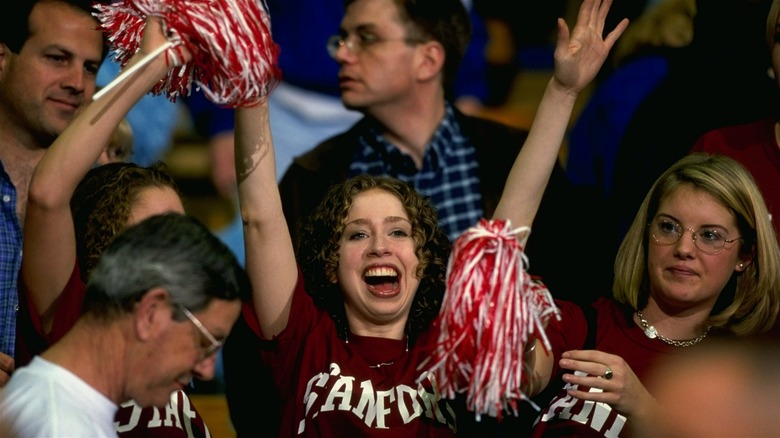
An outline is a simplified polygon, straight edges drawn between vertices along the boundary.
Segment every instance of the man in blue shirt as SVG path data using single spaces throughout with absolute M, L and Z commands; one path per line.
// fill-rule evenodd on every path
M 468 13 L 460 1 L 422 2 L 414 9 L 405 3 L 384 0 L 348 1 L 339 33 L 331 38 L 327 50 L 340 67 L 338 76 L 342 102 L 346 107 L 363 113 L 365 117 L 348 131 L 330 139 L 295 160 L 281 180 L 282 198 L 294 240 L 300 223 L 321 197 L 322 189 L 308 190 L 315 185 L 325 188 L 348 177 L 364 173 L 393 176 L 410 183 L 420 192 L 431 197 L 439 210 L 441 223 L 452 239 L 489 212 L 484 210 L 476 148 L 468 133 L 464 133 L 463 116 L 452 104 L 454 81 L 470 38 L 471 28 Z M 508 148 L 495 144 L 495 150 L 504 149 L 515 154 L 524 137 L 518 137 L 517 143 Z M 327 152 L 331 147 L 338 149 L 338 154 Z M 498 187 L 499 194 L 503 186 L 503 180 Z
M 332 37 L 328 46 L 329 53 L 340 66 L 338 75 L 342 103 L 365 116 L 348 130 L 325 141 L 307 153 L 296 158 L 281 179 L 280 188 L 284 210 L 295 242 L 299 226 L 330 186 L 358 174 L 389 175 L 410 183 L 419 192 L 430 197 L 438 211 L 440 223 L 452 241 L 483 217 L 491 217 L 512 163 L 528 133 L 495 122 L 465 115 L 453 104 L 453 85 L 469 41 L 471 28 L 468 13 L 460 0 L 401 2 L 390 0 L 348 0 L 338 34 Z M 552 238 L 537 238 L 552 250 L 571 217 L 566 212 L 578 212 L 563 169 L 556 167 L 534 228 L 534 235 L 552 233 Z M 553 279 L 560 278 L 567 254 L 532 245 L 529 254 L 533 273 Z
M 90 101 L 95 89 L 96 74 L 104 54 L 103 34 L 97 30 L 97 21 L 91 16 L 92 0 L 17 0 L 4 5 L 0 20 L 0 386 L 4 385 L 13 369 L 16 313 L 18 302 L 16 282 L 22 255 L 22 231 L 26 207 L 28 186 L 32 173 L 45 150 L 64 129 L 80 109 Z

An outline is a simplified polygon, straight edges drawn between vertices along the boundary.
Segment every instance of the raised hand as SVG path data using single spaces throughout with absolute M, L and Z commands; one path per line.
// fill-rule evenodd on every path
M 593 80 L 600 69 L 615 42 L 628 25 L 628 20 L 624 19 L 605 37 L 603 37 L 605 21 L 613 0 L 584 0 L 580 8 L 575 26 L 571 32 L 563 19 L 558 19 L 558 37 L 554 54 L 555 66 L 554 79 L 562 89 L 574 94 L 578 93 Z
M 602 37 L 605 22 L 612 0 L 584 0 L 580 8 L 576 25 L 571 33 L 563 20 L 559 20 L 559 34 L 555 51 L 555 72 L 546 89 L 525 143 L 511 171 L 493 218 L 509 219 L 513 226 L 531 225 L 533 221 L 565 135 L 574 104 L 580 91 L 594 79 L 615 42 L 629 24 L 625 18 L 606 38 Z
M 180 35 L 172 30 L 166 30 L 163 21 L 159 17 L 147 16 L 143 37 L 141 43 L 141 52 L 145 54 L 153 53 L 157 49 L 168 42 L 172 43 L 172 47 L 166 50 L 165 55 L 168 67 L 175 67 L 180 66 L 192 60 L 192 55 L 184 41 Z

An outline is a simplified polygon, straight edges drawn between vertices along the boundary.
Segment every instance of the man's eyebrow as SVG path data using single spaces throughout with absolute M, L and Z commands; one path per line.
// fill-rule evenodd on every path
M 357 32 L 374 31 L 377 29 L 377 25 L 373 23 L 362 23 L 353 27 L 351 30 L 353 33 Z M 342 36 L 351 32 L 343 27 L 339 27 L 339 32 Z
M 42 47 L 43 52 L 44 51 L 49 51 L 51 50 L 61 52 L 65 54 L 72 55 L 73 55 L 73 52 L 69 50 L 65 47 L 55 43 L 53 43 Z
M 54 50 L 60 52 L 65 56 L 72 58 L 76 58 L 76 52 L 66 47 L 56 43 L 52 43 L 43 47 L 44 51 L 50 50 Z M 85 59 L 84 64 L 92 64 L 99 65 L 102 63 L 102 59 L 99 57 L 97 58 L 89 58 Z

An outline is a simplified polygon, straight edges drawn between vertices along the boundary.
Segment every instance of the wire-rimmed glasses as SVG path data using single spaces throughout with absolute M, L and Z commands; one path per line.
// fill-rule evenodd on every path
M 412 38 L 408 37 L 400 38 L 386 38 L 380 37 L 372 33 L 364 31 L 361 31 L 354 34 L 348 34 L 344 35 L 340 34 L 333 35 L 329 37 L 326 43 L 326 47 L 329 55 L 335 59 L 339 48 L 345 47 L 354 54 L 360 54 L 370 47 L 381 43 L 399 41 L 409 44 L 417 44 L 425 42 L 418 38 Z
M 706 226 L 696 230 L 684 227 L 672 219 L 665 217 L 659 217 L 647 225 L 654 243 L 661 245 L 671 245 L 675 244 L 679 241 L 686 230 L 692 232 L 692 239 L 696 247 L 700 250 L 708 254 L 715 254 L 723 250 L 726 244 L 742 239 L 742 236 L 732 239 L 728 239 L 728 231 L 719 226 Z
M 223 347 L 224 343 L 216 339 L 205 327 L 198 318 L 193 315 L 187 308 L 181 307 L 182 311 L 193 324 L 210 343 L 210 345 L 202 348 L 201 355 L 201 360 L 205 359 L 215 354 Z

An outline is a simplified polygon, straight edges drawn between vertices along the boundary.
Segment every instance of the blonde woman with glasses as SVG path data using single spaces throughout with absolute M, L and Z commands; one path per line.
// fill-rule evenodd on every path
M 580 436 L 587 433 L 608 436 L 623 436 L 637 428 L 648 431 L 658 418 L 658 404 L 643 384 L 655 365 L 666 358 L 706 344 L 717 335 L 731 337 L 756 335 L 767 331 L 774 326 L 780 300 L 780 253 L 766 206 L 753 178 L 739 163 L 727 157 L 695 153 L 680 160 L 659 177 L 644 200 L 617 254 L 612 299 L 602 297 L 588 309 L 579 309 L 567 302 L 558 302 L 562 317 L 548 326 L 547 333 L 552 345 L 552 355 L 541 348 L 535 348 L 535 373 L 537 389 L 556 384 L 560 390 L 537 420 L 533 435 Z M 587 244 L 596 245 L 603 230 L 585 230 L 579 235 Z

